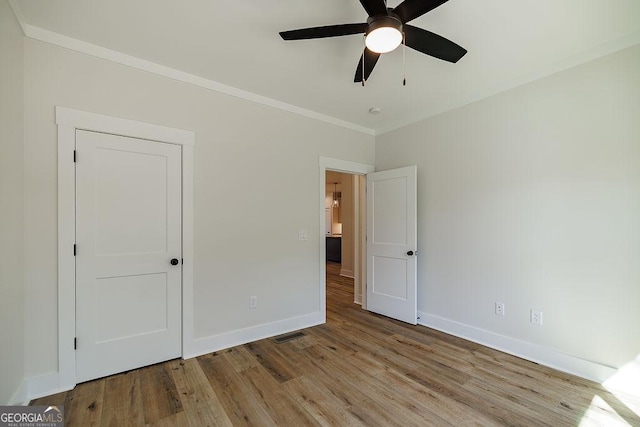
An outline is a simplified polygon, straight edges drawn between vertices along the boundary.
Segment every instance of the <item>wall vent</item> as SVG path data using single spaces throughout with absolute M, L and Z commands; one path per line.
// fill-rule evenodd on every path
M 305 336 L 305 334 L 301 332 L 295 332 L 283 335 L 282 335 L 275 338 L 273 340 L 276 344 L 280 344 L 286 342 Z

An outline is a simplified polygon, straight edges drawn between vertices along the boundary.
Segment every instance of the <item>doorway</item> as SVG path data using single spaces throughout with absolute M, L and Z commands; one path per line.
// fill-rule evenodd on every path
M 364 259 L 366 252 L 366 243 L 364 239 L 366 227 L 366 202 L 364 189 L 366 185 L 365 175 L 374 171 L 373 165 L 369 165 L 336 159 L 320 157 L 320 212 L 321 216 L 320 227 L 320 257 L 319 261 L 320 273 L 320 310 L 326 317 L 327 301 L 327 239 L 331 237 L 331 231 L 343 238 L 348 226 L 353 234 L 350 252 L 352 262 L 343 264 L 344 254 L 341 253 L 340 264 L 334 264 L 331 271 L 338 280 L 345 281 L 349 280 L 352 284 L 350 291 L 353 295 L 353 302 L 361 304 L 362 308 L 366 308 L 366 293 L 363 285 L 366 275 L 366 263 Z M 352 204 L 351 222 L 344 223 L 344 209 L 339 211 L 335 222 L 343 225 L 333 228 L 328 225 L 335 223 L 327 217 L 327 202 L 333 203 L 333 197 L 327 198 L 327 193 L 340 192 L 338 204 L 346 202 Z M 352 182 L 346 192 L 352 195 L 346 195 L 343 187 L 333 186 L 337 182 L 334 173 L 347 175 Z M 342 253 L 343 246 L 341 241 L 340 248 Z M 345 198 L 349 196 L 349 201 Z
M 362 209 L 353 217 L 362 224 L 355 225 L 357 234 L 354 275 L 356 288 L 360 282 L 362 308 L 415 325 L 417 321 L 417 171 L 416 165 L 376 172 L 373 166 L 334 159 L 320 157 L 320 236 L 326 235 L 325 205 L 326 193 L 326 171 L 332 171 L 358 175 L 362 186 L 356 206 Z M 320 238 L 320 313 L 326 317 L 326 239 Z M 366 185 L 363 178 L 366 174 Z
M 355 216 L 360 214 L 357 197 L 360 191 L 360 181 L 358 175 L 342 172 L 327 170 L 325 174 L 325 220 L 326 268 L 327 298 L 329 302 L 331 291 L 340 288 L 339 294 L 346 298 L 345 292 L 352 294 L 349 298 L 351 303 L 361 304 L 361 286 L 356 286 L 356 252 L 357 241 L 360 234 L 355 227 L 362 221 Z

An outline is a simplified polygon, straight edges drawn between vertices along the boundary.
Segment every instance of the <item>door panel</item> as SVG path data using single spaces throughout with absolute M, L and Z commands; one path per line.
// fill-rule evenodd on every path
M 95 326 L 95 343 L 101 343 L 166 330 L 168 325 L 167 308 L 167 275 L 163 273 L 156 274 L 130 275 L 119 277 L 107 277 L 96 280 L 94 292 L 96 312 L 95 319 L 111 319 L 107 322 L 98 322 Z M 113 317 L 113 307 L 118 307 L 118 315 Z M 136 322 L 130 322 L 131 318 L 135 318 Z
M 165 185 L 157 185 L 156 182 L 165 184 L 167 180 L 167 170 L 166 157 L 113 149 L 104 147 L 97 147 L 95 153 L 94 194 L 109 196 L 95 198 L 95 239 L 96 255 L 105 255 L 129 253 L 167 253 L 167 197 Z
M 76 267 L 76 331 L 78 342 L 76 357 L 77 383 L 181 356 L 181 264 L 172 266 L 169 259 L 181 257 L 181 147 L 174 145 L 85 131 L 76 131 L 76 212 L 77 244 Z
M 373 262 L 373 274 L 376 279 L 373 285 L 373 292 L 379 295 L 406 300 L 408 293 L 407 286 L 400 286 L 407 283 L 407 264 L 406 260 L 381 256 L 375 256 Z
M 371 311 L 413 324 L 417 324 L 417 263 L 415 253 L 417 249 L 417 190 L 416 186 L 417 170 L 416 166 L 367 174 L 367 309 Z
M 407 208 L 406 204 L 407 196 L 407 177 L 401 176 L 399 177 L 377 178 L 372 179 L 373 191 L 373 207 L 375 214 L 372 220 L 373 222 L 371 238 L 375 244 L 388 245 L 407 245 Z

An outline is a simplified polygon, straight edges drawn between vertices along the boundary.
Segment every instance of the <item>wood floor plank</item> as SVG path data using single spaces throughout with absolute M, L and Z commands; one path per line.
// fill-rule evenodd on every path
M 538 414 L 543 413 L 547 414 L 545 424 L 550 422 L 556 425 L 569 425 L 574 421 L 575 417 L 567 413 L 556 412 L 551 404 L 550 406 L 544 399 L 536 399 L 536 393 L 522 393 L 521 389 L 505 387 L 503 383 L 478 379 L 475 378 L 465 384 L 464 388 L 473 392 L 473 393 L 483 395 L 487 400 L 492 399 L 501 402 L 508 401 L 510 410 L 523 416 L 531 419 L 526 422 L 530 425 L 534 425 L 534 420 L 538 420 Z
M 165 362 L 139 370 L 145 424 L 155 423 L 159 420 L 183 411 L 182 404 L 171 373 L 170 364 Z
M 170 362 L 173 378 L 181 400 L 189 425 L 193 427 L 210 426 L 231 426 L 232 424 L 221 403 L 203 371 L 196 359 L 190 359 L 182 361 L 174 361 Z
M 65 405 L 65 421 L 67 425 L 92 426 L 98 426 L 102 425 L 102 413 L 106 379 L 100 379 L 77 385 L 74 389 L 68 392 L 68 396 Z
M 442 419 L 423 405 L 416 405 L 412 399 L 405 399 L 406 395 L 398 396 L 395 390 L 387 384 L 377 380 L 389 369 L 383 363 L 372 358 L 366 362 L 370 362 L 365 366 L 362 359 L 358 359 L 358 353 L 351 353 L 340 349 L 332 350 L 328 347 L 316 346 L 315 352 L 320 359 L 330 361 L 324 367 L 326 375 L 335 381 L 341 378 L 345 381 L 359 384 L 358 394 L 353 393 L 356 401 L 349 409 L 363 420 L 367 415 L 367 411 L 376 411 L 377 421 L 382 421 L 382 425 L 418 425 L 415 423 L 435 423 L 440 426 L 446 424 Z
M 349 407 L 345 406 L 330 390 L 323 386 L 316 380 L 304 377 L 299 377 L 287 382 L 284 386 L 298 403 L 308 411 L 321 426 L 361 426 L 365 424 L 349 412 Z
M 239 346 L 224 351 L 225 358 L 229 361 L 233 368 L 237 372 L 241 372 L 247 369 L 257 366 L 259 362 L 255 358 L 246 348 L 245 346 Z
M 353 328 L 350 326 L 345 326 L 339 330 L 332 330 L 329 336 L 334 339 L 330 342 L 327 335 L 323 337 L 324 341 L 335 347 L 340 347 L 348 344 L 352 352 L 366 352 L 375 355 L 380 362 L 388 366 L 403 372 L 407 372 L 416 369 L 420 368 L 420 362 L 410 358 L 398 351 L 395 347 L 387 345 L 388 341 L 385 338 L 390 336 L 385 334 L 380 335 L 370 334 L 361 334 L 361 328 Z
M 136 369 L 125 373 L 112 376 L 105 379 L 104 397 L 103 401 L 101 421 L 101 425 L 108 426 L 144 426 L 144 420 L 140 387 L 139 373 Z
M 278 425 L 305 426 L 319 425 L 312 415 L 307 412 L 305 408 L 297 404 L 295 400 L 284 388 L 278 386 L 279 382 L 265 369 L 260 366 L 243 371 L 240 375 L 253 387 L 253 392 L 247 397 L 255 399 L 266 409 L 270 416 Z
M 172 427 L 189 426 L 189 421 L 187 416 L 185 412 L 181 411 L 159 419 L 155 421 L 147 423 L 144 427 Z
M 41 398 L 33 399 L 30 403 L 31 406 L 63 406 L 67 398 L 67 392 L 63 392 Z
M 298 349 L 303 349 L 314 345 L 318 343 L 317 342 L 316 339 L 312 336 L 307 334 L 303 337 L 294 340 L 289 343 L 288 344 Z
M 285 382 L 298 376 L 301 374 L 282 357 L 276 345 L 270 340 L 263 340 L 255 342 L 249 343 L 244 346 L 264 368 L 267 371 L 280 383 Z
M 454 361 L 447 359 L 443 360 L 433 356 L 433 344 L 426 345 L 409 337 L 396 334 L 390 337 L 390 345 L 397 346 L 399 351 L 408 356 L 420 361 L 419 370 L 431 370 L 438 379 L 442 379 L 457 386 L 461 386 L 472 377 L 463 369 L 458 369 L 462 366 Z M 461 367 L 466 369 L 466 363 Z
M 359 378 L 365 376 L 369 373 L 375 383 L 369 382 L 366 384 L 383 395 L 389 390 L 403 390 L 401 395 L 388 395 L 390 399 L 401 401 L 404 408 L 410 408 L 411 412 L 418 413 L 426 420 L 436 420 L 438 425 L 445 421 L 454 425 L 461 422 L 467 425 L 491 425 L 488 419 L 483 419 L 482 415 L 474 412 L 467 406 L 445 396 L 441 396 L 429 389 L 414 381 L 408 376 L 404 374 L 404 369 L 399 370 L 388 365 L 388 359 L 379 357 L 378 353 L 358 352 L 351 355 L 358 362 L 348 364 L 357 368 L 350 374 L 349 378 Z M 405 409 L 399 413 L 406 413 Z
M 384 408 L 379 405 L 374 405 L 374 400 L 369 397 L 363 383 L 355 383 L 348 377 L 344 376 L 342 372 L 333 368 L 332 357 L 329 361 L 318 347 L 310 347 L 304 350 L 308 361 L 314 368 L 312 372 L 313 380 L 319 384 L 343 407 L 355 418 L 364 425 L 371 426 L 378 426 L 393 425 L 392 420 L 392 415 Z
M 226 413 L 234 426 L 249 425 L 260 425 L 267 426 L 276 425 L 266 409 L 255 399 L 250 398 L 253 391 L 250 384 L 244 380 L 240 374 L 248 369 L 257 368 L 258 362 L 252 368 L 248 367 L 239 371 L 234 370 L 231 362 L 234 358 L 233 352 L 225 351 L 226 352 L 209 354 L 199 357 L 198 361 L 209 382 L 215 390 L 218 390 L 218 396 Z

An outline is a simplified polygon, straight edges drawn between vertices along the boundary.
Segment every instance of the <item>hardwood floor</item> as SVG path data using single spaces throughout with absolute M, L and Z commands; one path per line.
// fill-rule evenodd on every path
M 303 330 L 303 336 L 278 343 L 271 338 L 187 360 L 174 360 L 78 385 L 74 390 L 31 401 L 35 405 L 64 405 L 66 426 L 144 426 L 282 425 L 289 426 L 315 425 L 420 426 L 462 425 L 565 426 L 590 425 L 640 425 L 640 417 L 599 384 L 566 374 L 457 338 L 420 326 L 412 326 L 363 311 L 353 301 L 353 281 L 339 276 L 339 263 L 327 265 L 327 324 Z M 631 398 L 640 407 L 638 397 Z

